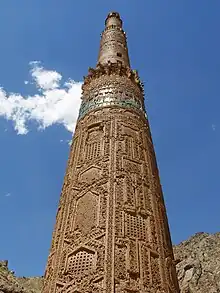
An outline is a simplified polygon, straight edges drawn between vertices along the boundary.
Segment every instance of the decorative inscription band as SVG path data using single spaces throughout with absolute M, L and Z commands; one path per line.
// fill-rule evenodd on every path
M 115 106 L 125 108 L 129 108 L 134 109 L 140 111 L 144 114 L 145 114 L 145 112 L 142 106 L 137 100 L 131 99 L 123 99 L 116 97 L 104 97 L 101 99 L 94 100 L 83 102 L 82 103 L 79 111 L 79 115 L 78 119 L 80 119 L 86 115 L 89 111 L 99 108 L 106 107 Z

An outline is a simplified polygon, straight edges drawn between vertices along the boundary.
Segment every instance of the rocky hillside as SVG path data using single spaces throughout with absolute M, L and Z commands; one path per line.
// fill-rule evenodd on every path
M 196 235 L 174 247 L 175 260 L 180 260 L 176 267 L 177 269 L 178 277 L 181 290 L 182 293 L 220 293 L 220 233 L 213 234 L 201 233 L 197 233 Z
M 220 233 L 213 234 L 201 233 L 197 233 L 196 235 L 174 247 L 174 252 L 177 263 L 177 269 L 181 293 L 220 293 Z M 43 279 L 41 277 L 25 278 L 26 277 L 20 278 L 16 277 L 13 272 L 9 271 L 7 261 L 2 261 L 0 264 L 0 293 L 40 293 L 42 286 Z
M 22 277 L 22 278 L 14 276 L 14 272 L 8 270 L 8 262 L 6 261 L 0 261 L 0 293 L 40 293 L 42 288 L 43 278 L 41 277 L 36 277 L 30 278 Z

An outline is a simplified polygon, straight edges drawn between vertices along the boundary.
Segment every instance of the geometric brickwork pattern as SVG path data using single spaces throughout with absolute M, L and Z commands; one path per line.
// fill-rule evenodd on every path
M 137 72 L 130 68 L 126 37 L 119 14 L 114 12 L 108 15 L 101 38 L 98 62 L 96 68 L 89 68 L 89 73 L 84 79 L 82 90 L 82 102 L 71 148 L 65 177 L 56 218 L 56 223 L 52 238 L 52 242 L 45 273 L 43 293 L 164 293 L 179 293 L 177 279 L 168 223 L 149 124 L 144 104 L 144 89 Z
M 137 216 L 126 213 L 125 216 L 126 233 L 124 234 L 129 238 L 135 238 L 143 240 L 146 240 L 146 222 L 144 218 L 140 216 Z
M 88 252 L 84 250 L 81 250 L 75 254 L 71 255 L 68 259 L 67 271 L 71 273 L 76 276 L 80 276 L 86 274 L 84 273 L 88 273 L 92 270 L 93 264 L 94 254 Z

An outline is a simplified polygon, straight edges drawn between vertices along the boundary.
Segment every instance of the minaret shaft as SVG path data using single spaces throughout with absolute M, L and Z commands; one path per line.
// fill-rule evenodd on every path
M 84 82 L 83 89 L 82 103 L 72 145 L 57 215 L 50 254 L 48 258 L 43 293 L 82 293 L 86 292 L 107 293 L 155 293 L 179 293 L 169 229 L 150 130 L 144 107 L 143 88 L 136 71 L 130 69 L 126 40 L 122 27 L 122 22 L 118 13 L 110 13 L 106 20 L 106 27 L 102 36 L 98 63 L 95 69 L 90 68 L 89 73 Z M 119 38 L 122 45 L 117 44 Z M 110 30 L 112 35 L 107 35 Z

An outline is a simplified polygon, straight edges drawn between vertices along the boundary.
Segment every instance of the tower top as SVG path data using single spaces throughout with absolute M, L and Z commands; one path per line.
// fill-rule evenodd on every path
M 99 78 L 103 75 L 107 75 L 109 76 L 113 74 L 122 76 L 123 75 L 128 77 L 134 84 L 138 85 L 139 89 L 142 93 L 142 100 L 144 93 L 143 84 L 140 79 L 137 71 L 131 69 L 128 51 L 126 35 L 122 27 L 123 22 L 118 12 L 113 11 L 108 14 L 105 20 L 105 27 L 101 35 L 100 45 L 98 58 L 97 63 L 95 68 L 89 67 L 89 71 L 87 76 L 84 76 L 84 82 L 82 87 L 83 93 L 87 92 L 89 89 L 88 85 L 90 84 L 93 79 Z M 143 110 L 144 108 L 144 101 L 143 104 Z
M 107 17 L 105 21 L 105 28 L 101 36 L 100 48 L 99 53 L 98 60 L 98 64 L 105 65 L 111 63 L 121 63 L 122 66 L 126 68 L 129 67 L 130 69 L 130 63 L 128 53 L 127 43 L 126 39 L 126 35 L 122 28 L 123 23 L 118 12 L 110 12 L 107 16 Z
M 120 26 L 118 27 L 122 27 L 122 23 L 123 23 L 120 17 L 120 14 L 117 12 L 110 12 L 107 16 L 106 20 L 105 21 L 105 26 L 108 27 L 110 25 L 115 25 L 113 24 Z

